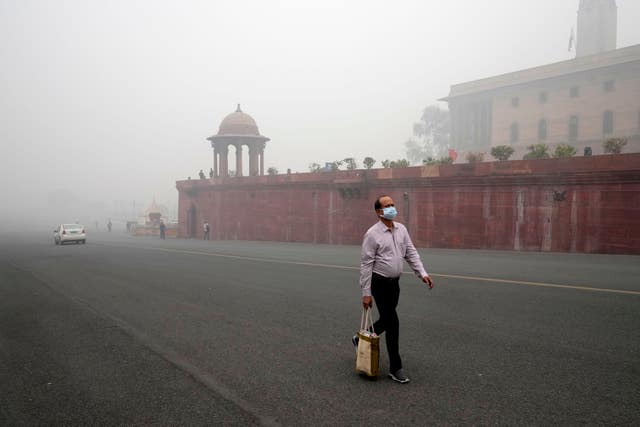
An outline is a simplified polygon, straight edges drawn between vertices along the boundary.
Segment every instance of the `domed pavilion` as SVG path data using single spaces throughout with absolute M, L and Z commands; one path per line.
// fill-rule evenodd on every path
M 271 139 L 264 136 L 260 135 L 257 124 L 251 116 L 243 112 L 238 104 L 236 111 L 228 115 L 222 120 L 217 134 L 206 139 L 211 142 L 214 153 L 213 159 L 214 166 L 213 168 L 215 177 L 225 177 L 229 176 L 228 156 L 229 150 L 229 146 L 234 146 L 236 153 L 236 167 L 235 165 L 236 176 L 242 176 L 242 168 L 243 170 L 242 158 L 243 146 L 248 146 L 249 162 L 249 175 L 253 176 L 260 175 L 264 175 L 264 153 L 265 143 Z

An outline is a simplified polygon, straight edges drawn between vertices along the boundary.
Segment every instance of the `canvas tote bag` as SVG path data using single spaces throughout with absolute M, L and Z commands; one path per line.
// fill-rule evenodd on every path
M 371 377 L 375 377 L 378 375 L 379 361 L 379 342 L 380 338 L 376 335 L 373 329 L 373 323 L 371 317 L 371 308 L 363 309 L 361 320 L 361 325 L 358 334 L 359 340 L 356 361 L 356 371 Z M 371 332 L 369 330 L 370 326 Z

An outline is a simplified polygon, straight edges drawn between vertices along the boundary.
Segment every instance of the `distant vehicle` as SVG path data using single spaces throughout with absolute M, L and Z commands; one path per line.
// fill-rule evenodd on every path
M 60 244 L 64 244 L 65 242 L 86 243 L 86 236 L 85 227 L 79 224 L 60 224 L 54 231 L 54 241 L 56 245 Z

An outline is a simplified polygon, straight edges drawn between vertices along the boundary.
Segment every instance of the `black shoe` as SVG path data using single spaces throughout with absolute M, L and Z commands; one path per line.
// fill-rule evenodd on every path
M 359 337 L 356 333 L 352 338 L 352 343 L 354 346 L 356 354 L 357 354 L 358 349 Z
M 389 373 L 389 377 L 393 380 L 399 383 L 404 384 L 410 382 L 410 379 L 404 374 L 403 369 L 400 369 L 395 372 L 391 373 Z

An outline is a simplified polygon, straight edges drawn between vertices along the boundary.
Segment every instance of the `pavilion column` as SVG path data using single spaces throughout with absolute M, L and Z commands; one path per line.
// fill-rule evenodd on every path
M 259 173 L 261 176 L 264 175 L 264 146 L 260 148 L 259 156 L 260 164 L 260 171 Z
M 242 175 L 242 144 L 237 144 L 235 145 L 236 149 L 236 175 L 234 176 L 241 177 Z
M 217 144 L 214 148 L 213 161 L 214 177 L 218 177 L 218 170 L 219 154 Z
M 225 144 L 221 149 L 219 153 L 220 159 L 220 176 L 224 177 L 228 177 L 228 145 Z
M 252 176 L 258 175 L 257 164 L 257 155 L 255 146 L 253 144 L 249 145 L 249 175 Z

